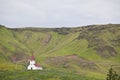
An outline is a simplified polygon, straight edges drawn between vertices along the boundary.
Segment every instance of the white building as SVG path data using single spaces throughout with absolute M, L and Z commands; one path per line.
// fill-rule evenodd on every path
M 27 68 L 27 70 L 43 70 L 43 68 L 35 62 L 35 59 L 33 54 L 29 60 L 29 64 Z

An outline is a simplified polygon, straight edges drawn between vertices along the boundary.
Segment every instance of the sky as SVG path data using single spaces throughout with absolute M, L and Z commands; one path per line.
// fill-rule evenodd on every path
M 119 24 L 120 22 L 120 0 L 0 0 L 0 24 L 9 27 L 13 28 L 28 27 L 53 27 L 51 28 L 58 27 L 75 27 L 88 25 L 99 24 L 108 24 L 110 23 L 115 24 Z

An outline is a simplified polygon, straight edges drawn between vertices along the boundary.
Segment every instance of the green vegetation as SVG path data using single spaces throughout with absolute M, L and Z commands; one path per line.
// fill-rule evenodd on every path
M 117 73 L 119 72 L 116 72 L 113 68 L 113 66 L 110 67 L 112 68 L 110 68 L 108 73 L 107 76 L 106 80 L 120 80 L 120 74 Z
M 108 69 L 111 65 L 116 65 L 120 66 L 120 24 L 110 24 L 106 25 L 91 25 L 82 27 L 72 28 L 20 28 L 6 28 L 5 26 L 1 25 L 0 26 L 0 79 L 3 80 L 33 80 L 105 80 L 106 78 L 106 73 Z M 28 64 L 28 60 L 32 53 L 34 54 L 37 62 L 41 64 L 44 68 L 44 70 L 42 71 L 28 71 L 27 72 L 26 67 Z M 16 74 L 16 76 L 13 75 Z
M 1 80 L 9 80 L 7 79 L 12 80 L 101 80 L 99 79 L 94 78 L 86 77 L 83 75 L 81 76 L 77 74 L 74 74 L 69 72 L 57 71 L 59 70 L 55 71 L 57 70 L 51 70 L 37 71 L 25 71 L 27 70 L 23 71 L 18 71 L 20 70 L 16 71 L 3 71 L 5 72 L 1 71 L 0 74 L 0 76 Z

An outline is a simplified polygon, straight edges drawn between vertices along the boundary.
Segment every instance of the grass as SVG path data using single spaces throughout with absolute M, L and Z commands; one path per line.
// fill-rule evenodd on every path
M 85 77 L 85 76 L 69 72 L 64 72 L 57 70 L 59 71 L 55 70 L 50 70 L 36 71 L 28 71 L 24 70 L 26 71 L 0 71 L 0 74 L 1 80 L 9 80 L 7 79 L 12 80 L 17 80 L 15 79 L 20 80 L 101 80 L 103 79 L 98 79 L 89 77 Z

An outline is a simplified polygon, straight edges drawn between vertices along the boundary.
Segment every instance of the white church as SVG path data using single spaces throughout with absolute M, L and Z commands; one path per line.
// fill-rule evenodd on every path
M 43 69 L 40 65 L 35 62 L 35 58 L 33 54 L 29 60 L 29 64 L 27 68 L 27 70 L 43 70 Z

